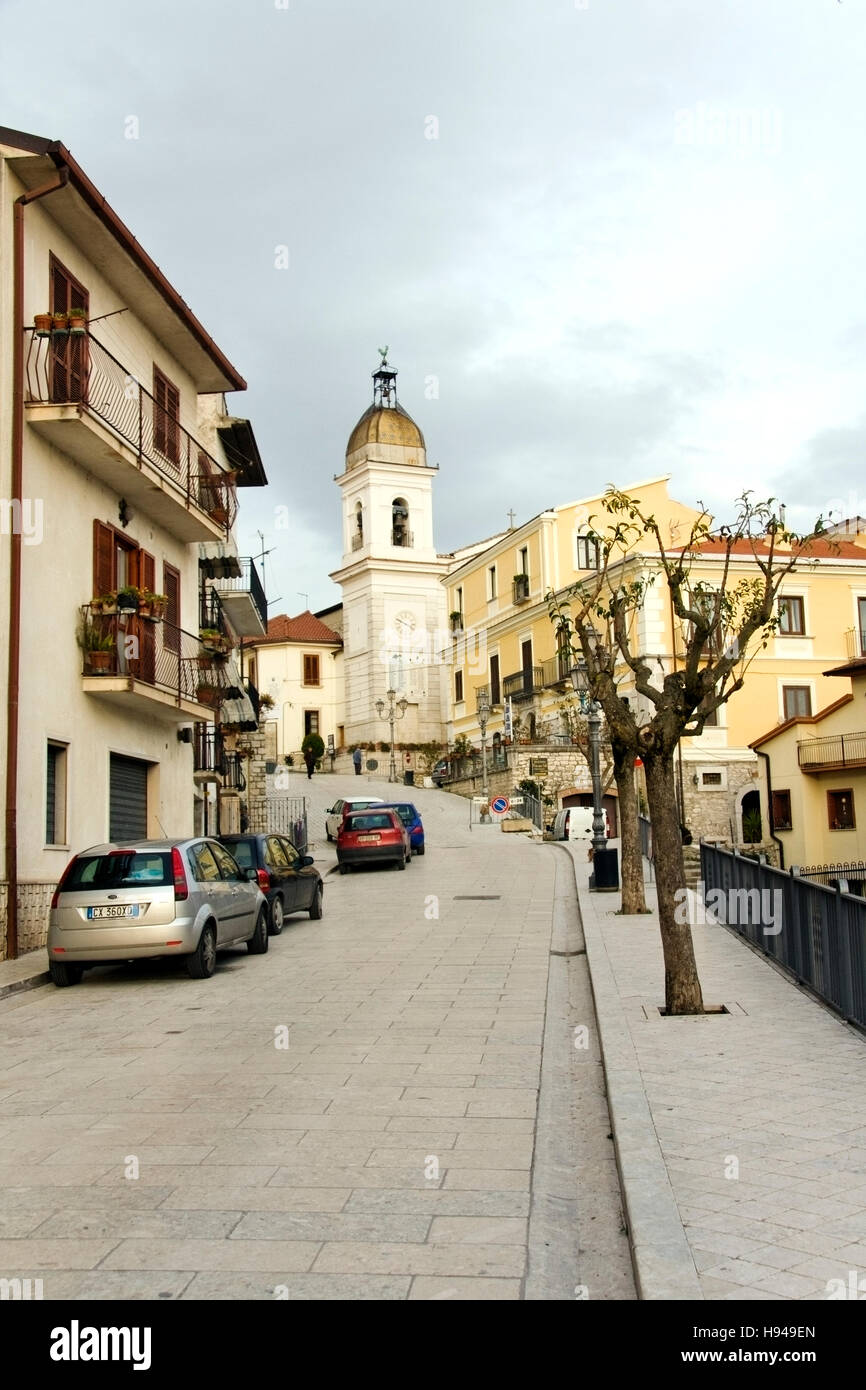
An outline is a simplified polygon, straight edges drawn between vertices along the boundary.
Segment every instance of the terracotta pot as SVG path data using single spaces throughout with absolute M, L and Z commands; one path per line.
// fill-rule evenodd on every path
M 87 324 L 87 320 L 86 315 L 77 316 L 73 314 L 69 314 L 68 324 L 70 332 L 82 333 L 86 332 Z
M 51 332 L 53 320 L 53 316 L 49 313 L 44 313 L 34 315 L 34 330 L 37 335 L 44 336 Z
M 91 651 L 86 654 L 86 663 L 89 671 L 93 673 L 105 673 L 109 672 L 113 662 L 114 653 L 111 651 Z
M 52 314 L 52 330 L 55 332 L 68 332 L 68 316 L 65 314 Z
M 219 691 L 217 687 L 209 686 L 199 686 L 197 689 L 197 702 L 203 705 L 214 707 L 219 704 Z

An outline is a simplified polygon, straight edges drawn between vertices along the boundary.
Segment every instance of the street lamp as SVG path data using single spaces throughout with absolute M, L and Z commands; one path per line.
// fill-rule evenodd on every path
M 386 693 L 388 702 L 387 714 L 384 701 L 380 699 L 376 701 L 376 709 L 379 717 L 388 720 L 390 727 L 390 753 L 389 784 L 398 782 L 394 750 L 394 726 L 397 719 L 403 719 L 409 702 L 402 695 L 398 701 L 394 689 L 389 689 Z M 399 715 L 394 711 L 399 708 Z
M 600 733 L 602 713 L 601 705 L 590 696 L 590 680 L 585 660 L 581 657 L 570 671 L 573 688 L 579 699 L 581 712 L 586 714 L 589 731 L 590 761 L 593 795 L 592 851 L 594 859 L 597 852 L 606 849 L 606 831 L 603 811 L 600 766 Z
M 486 730 L 491 710 L 488 687 L 482 687 L 477 690 L 476 701 L 476 710 L 481 732 L 482 760 L 482 793 L 485 805 L 489 806 L 489 794 L 486 737 Z M 485 820 L 489 820 L 489 814 L 481 818 Z

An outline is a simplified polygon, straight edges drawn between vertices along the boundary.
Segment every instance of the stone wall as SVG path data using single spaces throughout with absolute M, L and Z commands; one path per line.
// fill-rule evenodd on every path
M 44 947 L 47 938 L 48 920 L 51 900 L 56 884 L 41 882 L 18 882 L 18 943 L 19 955 Z M 7 912 L 8 900 L 8 883 L 0 883 L 0 960 L 6 958 Z
M 489 769 L 488 784 L 491 795 L 510 795 L 521 781 L 531 779 L 541 784 L 543 795 L 553 799 L 556 809 L 560 808 L 562 796 L 574 792 L 591 792 L 592 784 L 588 766 L 579 749 L 561 744 L 549 745 L 524 745 L 516 744 L 508 749 L 509 767 L 504 770 Z M 466 797 L 482 795 L 483 781 L 480 772 L 476 775 L 459 778 L 445 784 L 444 789 Z M 546 760 L 547 772 L 543 775 L 531 767 L 540 759 Z
M 713 761 L 710 754 L 705 764 L 698 764 L 688 761 L 683 762 L 683 794 L 685 822 L 697 843 L 700 838 L 730 841 L 741 834 L 741 822 L 739 805 L 742 793 L 760 788 L 757 758 L 753 761 Z M 693 785 L 692 775 L 700 776 L 703 769 L 723 772 L 727 786 L 718 790 Z M 767 809 L 762 795 L 762 814 L 765 828 L 767 824 Z

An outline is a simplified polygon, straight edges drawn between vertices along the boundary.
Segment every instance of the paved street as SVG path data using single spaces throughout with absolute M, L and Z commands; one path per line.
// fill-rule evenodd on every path
M 584 957 L 575 941 L 574 891 L 558 851 L 487 827 L 468 830 L 466 802 L 443 792 L 413 790 L 424 816 L 429 850 L 403 873 L 388 869 L 326 877 L 324 920 L 292 919 L 264 957 L 227 953 L 211 981 L 193 982 L 177 963 L 92 972 L 74 990 L 39 989 L 0 1000 L 0 1275 L 43 1277 L 45 1298 L 468 1298 L 575 1297 L 634 1297 L 598 1053 L 572 1047 L 572 1027 L 592 1020 Z M 312 797 L 311 838 L 323 874 L 336 860 L 324 837 L 321 811 L 341 792 L 388 794 L 388 787 L 352 777 L 295 778 L 290 791 Z M 546 1013 L 550 962 L 558 1007 Z M 549 955 L 557 932 L 568 930 L 568 945 Z M 541 1074 L 544 1124 L 536 1135 Z

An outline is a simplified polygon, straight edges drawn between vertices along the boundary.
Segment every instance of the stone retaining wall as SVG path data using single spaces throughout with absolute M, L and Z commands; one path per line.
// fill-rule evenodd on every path
M 18 946 L 19 954 L 38 949 L 46 944 L 50 904 L 56 883 L 34 882 L 18 882 Z M 6 945 L 8 898 L 8 883 L 0 883 L 0 960 L 6 959 Z

